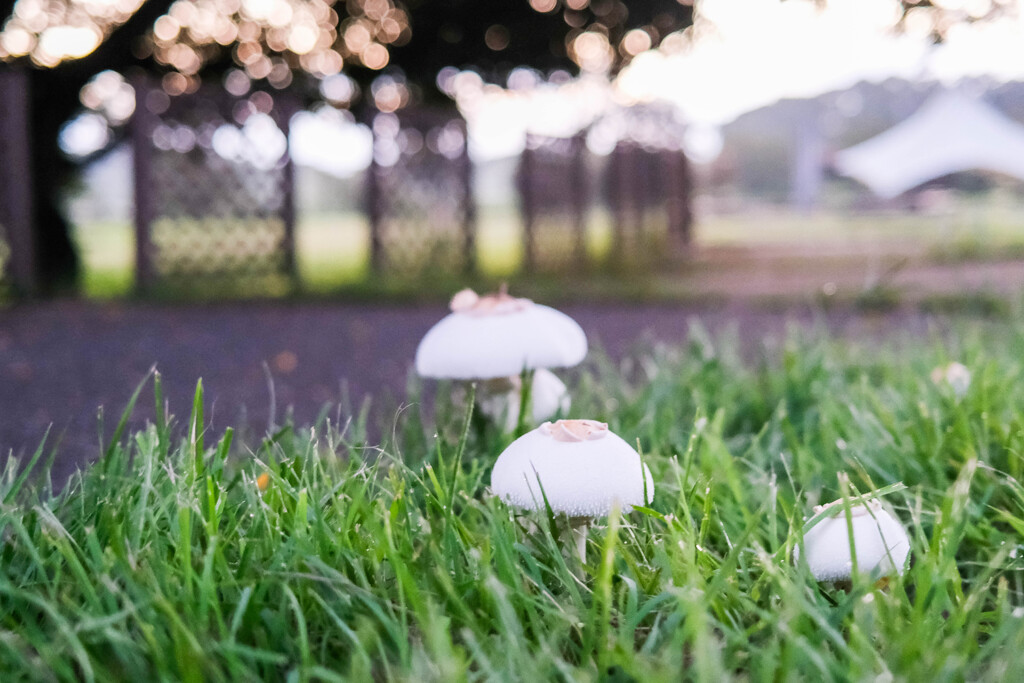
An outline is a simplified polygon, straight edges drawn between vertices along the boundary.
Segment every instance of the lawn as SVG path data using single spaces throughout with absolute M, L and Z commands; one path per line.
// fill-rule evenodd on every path
M 886 346 L 841 342 L 797 328 L 752 359 L 739 357 L 739 340 L 696 333 L 676 347 L 650 347 L 616 363 L 596 354 L 566 377 L 574 398 L 572 416 L 597 418 L 640 450 L 655 479 L 651 506 L 602 521 L 590 529 L 585 563 L 556 519 L 512 511 L 488 492 L 491 467 L 510 438 L 470 414 L 451 387 L 441 386 L 426 399 L 414 384 L 405 408 L 395 412 L 372 407 L 338 420 L 329 407 L 316 425 L 284 425 L 262 438 L 205 429 L 201 385 L 192 406 L 171 406 L 181 417 L 164 415 L 159 378 L 148 378 L 138 400 L 155 401 L 160 418 L 140 433 L 118 433 L 99 459 L 64 486 L 34 485 L 11 463 L 0 479 L 0 669 L 8 680 L 401 680 L 416 681 L 499 680 L 1022 680 L 1024 637 L 1024 326 L 997 322 Z M 814 505 L 859 494 L 874 495 L 907 527 L 911 541 L 910 567 L 887 582 L 864 574 L 844 588 L 817 582 L 793 555 Z M 928 378 L 932 369 L 953 359 L 964 361 L 974 375 L 965 397 Z
M 369 224 L 363 215 L 351 212 L 307 213 L 301 216 L 296 229 L 296 253 L 299 276 L 304 291 L 315 295 L 327 294 L 373 282 L 370 266 L 370 241 Z M 89 297 L 103 299 L 130 296 L 134 286 L 133 278 L 135 239 L 132 225 L 113 221 L 102 221 L 77 226 L 73 233 L 83 261 L 83 292 Z M 503 278 L 515 274 L 521 266 L 523 249 L 518 214 L 507 208 L 482 207 L 479 211 L 476 258 L 481 275 L 488 278 Z M 589 232 L 589 250 L 599 256 L 607 252 L 610 242 L 610 226 L 607 215 L 599 214 Z
M 638 283 L 644 283 L 647 294 L 679 299 L 713 290 L 734 291 L 733 275 L 768 269 L 809 273 L 850 271 L 850 279 L 858 283 L 902 260 L 953 267 L 958 264 L 1024 257 L 1024 228 L 1017 203 L 994 201 L 986 203 L 966 203 L 955 213 L 941 216 L 901 212 L 858 214 L 829 209 L 808 214 L 767 206 L 755 213 L 702 214 L 695 231 L 701 251 L 695 269 L 683 272 L 676 268 L 665 278 L 654 279 L 648 268 L 632 269 L 615 279 L 599 268 L 581 286 L 599 292 L 608 291 L 629 296 Z M 301 213 L 296 229 L 296 256 L 302 291 L 314 295 L 376 295 L 433 290 L 447 296 L 453 281 L 443 273 L 427 273 L 438 280 L 425 288 L 421 279 L 409 284 L 375 276 L 369 268 L 370 240 L 367 219 L 357 212 L 311 213 Z M 83 291 L 88 297 L 104 299 L 128 296 L 133 292 L 134 236 L 130 224 L 100 221 L 76 227 L 75 238 L 83 258 Z M 486 283 L 515 278 L 522 268 L 523 250 L 520 218 L 513 207 L 479 207 L 476 258 L 480 276 Z M 612 218 L 606 211 L 593 210 L 587 227 L 587 248 L 592 260 L 600 265 L 611 250 Z

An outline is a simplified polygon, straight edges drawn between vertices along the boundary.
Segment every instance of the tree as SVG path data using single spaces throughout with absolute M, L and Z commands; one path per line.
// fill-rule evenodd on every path
M 31 113 L 30 118 L 33 160 L 33 182 L 38 276 L 46 291 L 68 290 L 76 284 L 79 272 L 78 258 L 70 238 L 69 226 L 61 208 L 61 191 L 73 178 L 81 165 L 65 156 L 58 143 L 61 128 L 81 109 L 79 93 L 93 76 L 116 65 L 122 69 L 141 63 L 132 57 L 132 44 L 170 4 L 170 0 L 150 0 L 124 23 L 112 31 L 105 41 L 85 58 L 65 62 L 54 68 L 34 68 L 30 70 Z

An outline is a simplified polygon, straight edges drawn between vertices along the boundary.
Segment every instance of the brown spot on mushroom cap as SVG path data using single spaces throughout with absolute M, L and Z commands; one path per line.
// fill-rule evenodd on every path
M 851 504 L 849 508 L 851 517 L 857 517 L 872 514 L 882 509 L 879 501 L 875 500 L 870 500 L 862 503 Z M 835 510 L 831 516 L 834 517 L 844 514 L 842 504 L 844 499 L 839 499 L 823 505 L 818 505 L 813 508 L 815 514 L 834 508 Z
M 597 440 L 604 437 L 609 433 L 607 423 L 586 419 L 566 419 L 553 422 L 546 422 L 539 427 L 541 433 L 558 441 L 567 442 L 576 442 Z
M 468 288 L 460 291 L 453 296 L 450 303 L 450 310 L 455 313 L 460 313 L 477 316 L 506 314 L 521 311 L 534 305 L 532 300 L 510 296 L 503 286 L 499 292 L 490 294 L 480 295 Z
M 450 310 L 454 312 L 461 312 L 470 309 L 478 302 L 479 296 L 475 291 L 469 288 L 466 288 L 456 293 L 452 298 L 449 305 Z

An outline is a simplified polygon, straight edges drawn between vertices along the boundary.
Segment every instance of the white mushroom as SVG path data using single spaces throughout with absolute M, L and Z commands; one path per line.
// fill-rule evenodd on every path
M 469 380 L 487 379 L 519 375 L 525 369 L 549 368 L 574 366 L 583 360 L 587 352 L 586 336 L 578 324 L 568 316 L 552 308 L 537 304 L 527 299 L 512 297 L 503 291 L 496 294 L 480 296 L 467 289 L 455 294 L 450 305 L 452 312 L 431 328 L 420 343 L 416 355 L 416 370 L 423 377 Z
M 883 508 L 878 501 L 874 500 L 867 503 L 849 507 L 849 512 L 852 524 L 853 542 L 859 573 L 885 575 L 903 572 L 910 549 L 910 541 L 902 524 Z M 808 566 L 817 580 L 832 582 L 852 579 L 853 566 L 846 514 L 841 499 L 827 505 L 815 507 L 815 514 L 834 507 L 835 512 L 818 523 L 804 534 L 803 545 Z M 799 547 L 795 555 L 799 558 Z
M 607 424 L 591 420 L 560 420 L 553 423 L 548 422 L 517 439 L 499 457 L 492 472 L 491 488 L 499 497 L 517 507 L 534 510 L 544 510 L 546 501 L 554 513 L 565 514 L 570 519 L 580 559 L 585 561 L 587 525 L 592 518 L 607 516 L 616 507 L 626 514 L 636 505 L 645 505 L 654 498 L 653 478 L 638 454 L 627 442 L 608 430 Z
M 423 377 L 459 380 L 501 380 L 481 386 L 479 397 L 482 411 L 494 418 L 504 417 L 514 428 L 519 416 L 519 376 L 523 371 L 572 366 L 582 361 L 587 352 L 586 336 L 578 324 L 565 314 L 527 299 L 511 297 L 503 289 L 499 293 L 481 296 L 466 288 L 451 299 L 451 313 L 429 330 L 418 347 L 415 362 L 417 373 Z M 533 403 L 530 413 L 537 421 L 553 417 L 559 410 L 568 410 L 568 397 L 560 380 L 548 373 L 536 372 L 531 390 Z
M 500 424 L 504 424 L 505 431 L 512 431 L 517 427 L 522 395 L 522 382 L 519 376 L 486 381 L 482 386 L 477 401 L 481 412 Z M 530 392 L 532 424 L 537 424 L 561 414 L 566 414 L 571 406 L 571 399 L 565 385 L 556 375 L 544 368 L 534 371 Z
M 940 384 L 944 382 L 950 386 L 957 398 L 963 398 L 967 392 L 972 378 L 970 370 L 964 365 L 958 362 L 952 362 L 944 366 L 937 367 L 932 371 L 931 376 L 933 383 Z

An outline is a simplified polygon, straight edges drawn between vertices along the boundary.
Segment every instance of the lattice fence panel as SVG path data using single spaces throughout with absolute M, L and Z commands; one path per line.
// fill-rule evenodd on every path
M 688 162 L 680 150 L 653 150 L 632 142 L 625 141 L 619 143 L 609 159 L 606 176 L 607 199 L 614 221 L 612 259 L 624 264 L 664 260 L 685 250 L 690 240 L 690 196 L 692 192 Z
M 607 204 L 612 214 L 613 226 L 612 261 L 624 265 L 662 261 L 688 254 L 691 226 L 692 179 L 689 163 L 681 147 L 685 129 L 672 109 L 651 105 L 622 109 L 610 124 L 623 134 L 607 161 L 604 183 Z
M 169 97 L 158 89 L 144 86 L 134 122 L 137 217 L 137 255 L 139 282 L 142 289 L 162 288 L 198 290 L 205 294 L 275 295 L 287 292 L 294 283 L 294 174 L 288 150 L 288 122 L 296 107 L 288 94 L 258 91 L 245 98 L 237 98 L 209 84 L 193 94 Z
M 464 120 L 447 111 L 417 110 L 391 114 L 377 114 L 373 121 L 374 157 L 368 176 L 367 199 L 371 225 L 372 262 L 375 270 L 403 276 L 414 277 L 425 274 L 467 271 L 474 267 L 475 219 Z
M 532 134 L 527 136 L 527 144 L 521 156 L 516 179 L 524 230 L 524 264 L 527 270 L 564 270 L 583 265 L 586 260 L 586 230 L 587 208 L 590 194 L 585 139 L 583 134 L 570 138 L 547 137 Z

